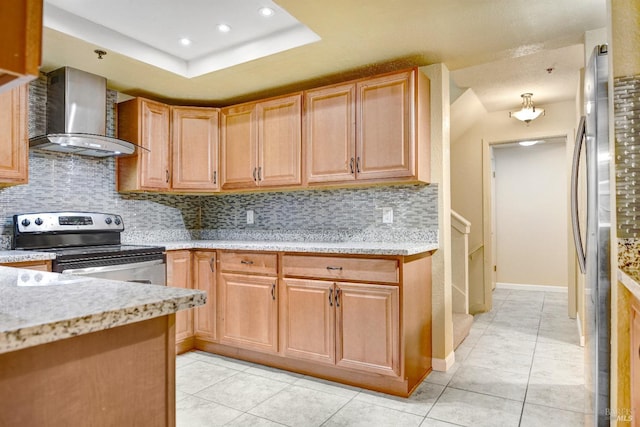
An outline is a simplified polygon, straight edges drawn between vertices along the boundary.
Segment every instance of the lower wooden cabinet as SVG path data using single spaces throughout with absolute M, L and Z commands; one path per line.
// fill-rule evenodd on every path
M 178 251 L 168 251 L 166 255 L 167 268 L 166 285 L 181 288 L 192 288 L 191 259 L 191 253 L 188 249 Z M 175 316 L 176 346 L 176 353 L 180 354 L 188 350 L 193 347 L 193 309 L 178 311 Z
M 431 370 L 431 259 L 428 253 L 407 257 L 381 256 L 377 257 L 214 250 L 198 250 L 191 253 L 191 278 L 193 287 L 207 292 L 207 305 L 196 308 L 192 320 L 192 348 L 263 364 L 401 396 L 408 396 Z M 175 283 L 178 277 L 188 277 L 185 250 L 168 257 L 170 283 Z M 189 335 L 188 324 L 177 326 L 180 339 Z
M 196 251 L 193 255 L 193 266 L 194 288 L 200 290 L 207 291 L 207 301 L 205 305 L 194 308 L 194 333 L 196 340 L 217 341 L 216 314 L 217 297 L 216 276 L 216 251 Z
M 631 406 L 632 426 L 640 426 L 640 301 L 634 299 L 631 306 L 630 333 L 630 373 L 631 395 Z
M 284 356 L 336 365 L 341 367 L 385 375 L 398 376 L 400 372 L 399 349 L 399 292 L 397 286 L 341 283 L 284 278 L 283 283 L 283 294 L 281 304 L 281 330 L 282 352 Z
M 4 263 L 0 263 L 0 266 L 19 268 L 34 270 L 40 271 L 51 272 L 52 270 L 52 263 L 49 259 L 45 261 L 28 261 L 22 262 Z
M 282 353 L 285 357 L 314 361 L 334 365 L 335 360 L 336 315 L 334 307 L 334 298 L 335 286 L 333 282 L 315 280 L 293 279 L 285 278 L 282 282 L 282 287 L 280 313 L 280 334 Z
M 242 275 L 222 272 L 219 277 L 220 300 L 218 306 L 218 311 L 220 326 L 220 343 L 247 349 L 272 353 L 277 353 L 278 349 L 277 330 L 277 277 Z
M 337 328 L 336 339 L 336 364 L 341 367 L 360 370 L 378 374 L 396 376 L 400 376 L 399 295 L 398 286 L 338 283 L 335 290 L 335 303 Z

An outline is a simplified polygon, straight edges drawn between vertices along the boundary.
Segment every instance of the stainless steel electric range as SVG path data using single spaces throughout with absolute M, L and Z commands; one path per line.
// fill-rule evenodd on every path
M 12 249 L 52 252 L 56 254 L 56 258 L 52 261 L 52 268 L 54 272 L 95 277 L 115 280 L 166 285 L 166 265 L 165 248 L 160 246 L 125 245 L 121 243 L 121 234 L 124 230 L 124 224 L 121 216 L 115 214 L 88 212 L 43 212 L 14 215 Z

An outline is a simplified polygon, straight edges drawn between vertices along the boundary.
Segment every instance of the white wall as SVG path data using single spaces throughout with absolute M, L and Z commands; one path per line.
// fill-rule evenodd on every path
M 563 139 L 562 142 L 549 142 L 527 147 L 518 145 L 494 146 L 495 170 L 496 174 L 495 185 L 497 268 L 497 282 L 501 283 L 535 285 L 567 286 L 568 269 L 567 226 L 567 171 L 565 144 Z

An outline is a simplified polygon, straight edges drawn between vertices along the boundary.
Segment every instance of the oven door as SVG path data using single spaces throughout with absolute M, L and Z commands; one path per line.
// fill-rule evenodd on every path
M 161 285 L 166 285 L 166 265 L 163 259 L 149 261 L 112 265 L 77 268 L 61 269 L 61 273 L 77 275 L 121 281 L 143 283 Z

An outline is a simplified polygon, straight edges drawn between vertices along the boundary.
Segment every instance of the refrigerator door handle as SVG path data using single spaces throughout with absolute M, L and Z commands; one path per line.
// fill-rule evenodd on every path
M 571 178 L 571 216 L 574 239 L 580 271 L 585 275 L 586 269 L 586 257 L 580 231 L 580 227 L 578 205 L 578 182 L 580 155 L 585 139 L 585 116 L 581 116 L 574 149 Z

